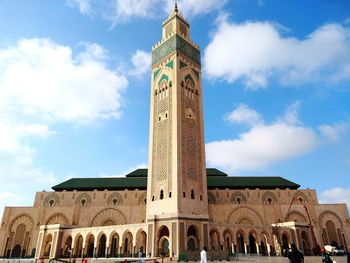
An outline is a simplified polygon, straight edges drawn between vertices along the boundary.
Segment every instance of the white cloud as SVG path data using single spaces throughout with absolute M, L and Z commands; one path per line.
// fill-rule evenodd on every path
M 100 15 L 105 19 L 112 22 L 112 26 L 122 23 L 124 23 L 134 18 L 139 18 L 152 19 L 161 17 L 165 17 L 170 14 L 174 7 L 173 1 L 163 0 L 104 0 L 106 1 L 98 0 L 66 0 L 68 6 L 79 9 L 82 14 L 91 16 L 96 14 Z M 178 5 L 179 9 L 186 17 L 199 15 L 208 13 L 216 10 L 220 10 L 229 0 L 208 0 L 204 1 L 198 0 L 179 0 Z
M 118 174 L 112 175 L 107 174 L 103 172 L 102 171 L 99 175 L 99 177 L 123 177 L 128 174 L 138 169 L 143 169 L 148 167 L 147 163 L 140 163 L 142 164 L 138 164 L 134 166 L 130 167 L 127 169 Z
M 328 140 L 332 142 L 339 142 L 342 135 L 348 130 L 349 126 L 347 123 L 337 123 L 333 125 L 320 125 L 318 128 L 323 136 Z
M 253 126 L 259 125 L 263 123 L 263 120 L 261 114 L 245 105 L 246 104 L 240 104 L 236 109 L 229 113 L 225 115 L 225 120 L 232 122 L 240 123 L 244 123 Z
M 283 36 L 286 32 L 281 32 L 281 26 L 268 22 L 247 22 L 239 24 L 229 22 L 226 15 L 221 15 L 218 20 L 218 28 L 213 34 L 210 42 L 204 52 L 204 58 L 205 72 L 209 78 L 221 78 L 231 83 L 241 79 L 247 88 L 257 89 L 266 87 L 271 79 L 276 79 L 283 85 L 302 85 L 308 83 L 332 83 L 349 79 L 350 65 L 350 28 L 334 23 L 320 27 L 303 39 Z
M 87 45 L 85 50 L 73 58 L 71 48 L 60 45 L 48 39 L 24 39 L 18 42 L 16 46 L 0 51 L 0 112 L 11 108 L 12 111 L 45 119 L 84 123 L 94 121 L 98 119 L 119 117 L 121 113 L 121 107 L 122 101 L 121 94 L 126 88 L 128 84 L 126 77 L 108 69 L 104 56 L 103 48 L 95 44 Z
M 323 191 L 320 195 L 320 203 L 327 203 L 325 204 L 334 203 L 346 203 L 349 209 L 350 207 L 350 189 L 340 188 L 342 187 L 337 187 L 335 188 L 330 189 Z
M 190 17 L 203 14 L 206 14 L 216 10 L 220 10 L 228 1 L 229 0 L 207 0 L 205 1 L 201 0 L 180 0 L 179 2 L 178 0 L 178 5 L 180 12 L 184 14 L 185 17 Z M 173 6 L 173 2 L 171 1 L 167 1 L 168 5 L 168 13 L 172 10 Z
M 56 131 L 49 128 L 56 124 L 72 124 L 87 125 L 108 118 L 118 118 L 122 113 L 122 92 L 127 88 L 128 82 L 126 76 L 109 69 L 108 62 L 108 53 L 103 47 L 93 43 L 85 43 L 79 47 L 83 50 L 75 55 L 70 47 L 60 45 L 49 39 L 35 39 L 22 39 L 13 46 L 0 49 L 0 182 L 0 191 L 1 199 L 0 206 L 12 204 L 14 200 L 22 201 L 21 196 L 28 191 L 32 192 L 44 189 L 58 182 L 53 173 L 41 167 L 35 161 L 38 152 L 33 145 L 33 139 L 44 140 L 56 135 Z
M 133 66 L 133 67 L 130 74 L 133 76 L 138 77 L 144 76 L 145 74 L 150 72 L 152 59 L 151 53 L 143 51 L 144 50 L 138 50 L 132 55 L 131 62 Z
M 234 111 L 227 115 L 226 120 L 241 123 L 249 123 L 252 127 L 246 132 L 240 134 L 238 138 L 210 142 L 206 144 L 206 155 L 208 165 L 220 167 L 231 172 L 260 170 L 278 162 L 302 155 L 311 151 L 321 146 L 324 141 L 329 142 L 334 142 L 335 131 L 339 129 L 337 124 L 333 125 L 324 125 L 328 128 L 323 128 L 323 130 L 328 130 L 328 137 L 325 136 L 323 131 L 323 137 L 315 129 L 303 125 L 298 118 L 299 101 L 288 107 L 284 115 L 280 117 L 274 122 L 270 124 L 264 123 L 262 116 L 257 112 L 246 105 L 239 105 Z
M 91 0 L 66 0 L 66 1 L 68 5 L 69 6 L 73 8 L 74 7 L 78 7 L 79 10 L 82 14 L 87 15 L 92 15 L 93 13 L 91 2 Z

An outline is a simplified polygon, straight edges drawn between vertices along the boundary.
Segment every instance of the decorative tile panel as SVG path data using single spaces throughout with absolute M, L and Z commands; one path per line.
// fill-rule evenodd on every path
M 158 47 L 152 51 L 152 67 L 160 62 L 165 58 L 176 51 L 177 51 L 181 53 L 185 56 L 192 60 L 196 64 L 200 65 L 200 51 L 193 46 L 181 37 L 178 35 L 174 35 Z

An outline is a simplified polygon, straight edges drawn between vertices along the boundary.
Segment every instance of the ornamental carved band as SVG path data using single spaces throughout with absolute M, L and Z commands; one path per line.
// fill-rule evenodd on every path
M 194 47 L 189 43 L 181 37 L 177 35 L 174 35 L 154 50 L 152 52 L 152 67 L 160 62 L 165 58 L 176 51 L 180 52 L 181 53 L 185 56 L 189 58 L 195 63 L 200 66 L 200 51 Z

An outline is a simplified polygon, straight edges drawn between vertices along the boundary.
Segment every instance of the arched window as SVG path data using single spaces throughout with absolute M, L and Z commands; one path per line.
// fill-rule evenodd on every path
M 115 205 L 119 202 L 118 201 L 115 197 L 112 201 L 113 205 Z
M 195 199 L 194 190 L 191 190 L 191 199 Z
M 87 202 L 86 199 L 82 199 L 81 202 L 80 200 L 81 206 L 85 206 Z
M 50 201 L 49 199 L 49 205 L 50 207 L 54 206 L 55 202 L 52 198 Z

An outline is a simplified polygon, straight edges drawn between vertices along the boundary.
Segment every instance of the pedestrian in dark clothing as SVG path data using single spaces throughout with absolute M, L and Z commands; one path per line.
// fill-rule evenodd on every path
M 322 257 L 322 262 L 325 263 L 333 263 L 332 258 L 331 260 L 329 253 L 325 250 L 327 249 L 323 248 L 321 249 Z
M 290 261 L 290 263 L 304 263 L 304 257 L 301 251 L 298 250 L 295 244 L 292 244 L 291 247 L 291 252 L 289 252 L 288 257 Z

